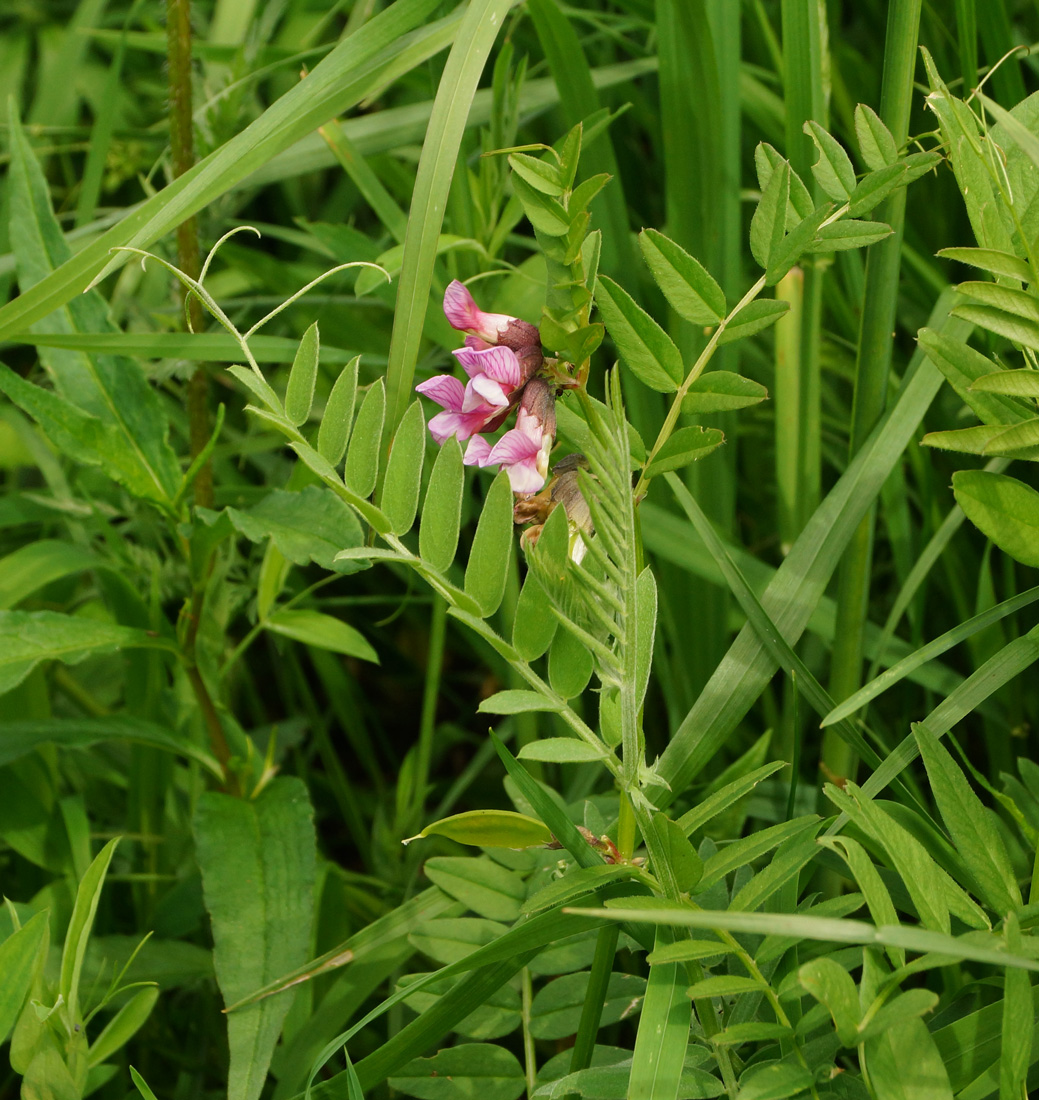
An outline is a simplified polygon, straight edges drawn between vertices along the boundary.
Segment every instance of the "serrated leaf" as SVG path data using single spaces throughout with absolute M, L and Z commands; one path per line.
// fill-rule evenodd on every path
M 344 473 L 344 481 L 350 489 L 362 498 L 368 497 L 375 487 L 379 468 L 381 437 L 384 421 L 386 397 L 384 381 L 380 376 L 369 388 L 361 405 L 351 434 Z
M 598 749 L 584 741 L 568 737 L 550 737 L 527 743 L 518 754 L 518 758 L 556 763 L 583 763 L 601 761 L 607 756 L 605 747 Z
M 750 302 L 732 317 L 718 341 L 719 347 L 735 341 L 753 335 L 775 323 L 790 307 L 789 302 L 783 300 L 767 299 L 757 299 Z
M 713 370 L 704 373 L 692 383 L 683 401 L 682 412 L 688 415 L 697 415 L 733 411 L 755 405 L 769 398 L 768 390 L 759 383 L 733 372 L 718 370 Z
M 875 171 L 896 163 L 898 152 L 895 141 L 889 129 L 872 108 L 864 104 L 860 104 L 855 107 L 854 118 L 855 130 L 863 160 L 869 168 Z
M 416 399 L 405 413 L 392 440 L 380 502 L 380 506 L 389 523 L 390 532 L 398 536 L 407 533 L 412 527 L 418 507 L 425 453 L 425 422 L 420 404 Z
M 756 172 L 760 191 L 765 191 L 776 169 L 785 163 L 790 170 L 790 193 L 786 213 L 785 225 L 788 230 L 810 215 L 815 206 L 810 193 L 798 174 L 789 167 L 789 163 L 773 146 L 763 142 L 756 147 L 754 156 Z
M 884 199 L 905 182 L 906 171 L 903 165 L 895 164 L 867 174 L 856 186 L 849 199 L 849 217 L 856 218 L 868 213 L 879 205 Z
M 462 844 L 483 847 L 523 848 L 550 843 L 553 838 L 549 829 L 539 820 L 514 811 L 498 810 L 473 810 L 450 816 L 426 826 L 417 836 L 423 838 L 433 835 L 443 836 Z M 409 843 L 418 837 L 411 837 L 403 843 Z
M 668 335 L 617 283 L 603 275 L 596 283 L 595 299 L 609 333 L 624 363 L 640 381 L 658 392 L 672 393 L 683 380 L 685 372 L 680 352 Z
M 453 563 L 458 543 L 464 482 L 463 454 L 458 440 L 451 436 L 439 449 L 431 473 L 423 505 L 419 534 L 419 553 L 421 558 L 441 573 L 445 573 Z
M 658 476 L 670 470 L 676 470 L 705 457 L 720 446 L 724 441 L 724 434 L 718 429 L 692 426 L 678 429 L 664 445 L 646 468 L 646 476 L 651 477 Z
M 823 191 L 836 202 L 843 203 L 848 201 L 856 186 L 855 172 L 849 157 L 841 144 L 821 126 L 817 122 L 809 120 L 804 125 L 804 132 L 811 137 L 819 153 L 819 158 L 812 166 L 812 172 Z
M 714 325 L 723 319 L 727 310 L 725 296 L 721 288 L 701 264 L 677 244 L 656 230 L 646 229 L 638 236 L 641 250 L 655 280 L 676 312 L 693 324 Z
M 503 597 L 512 554 L 513 541 L 513 497 L 507 473 L 502 470 L 491 484 L 478 523 L 465 573 L 464 590 L 480 607 L 485 618 L 497 611 Z
M 313 322 L 304 334 L 290 370 L 285 399 L 285 413 L 290 422 L 297 427 L 305 422 L 309 415 L 313 399 L 319 360 L 319 336 L 317 322 Z
M 318 430 L 317 451 L 333 467 L 337 467 L 345 454 L 353 420 L 360 357 L 358 354 L 343 368 L 332 387 Z
M 1022 482 L 1002 474 L 980 470 L 959 471 L 953 475 L 953 488 L 957 502 L 972 522 L 996 545 L 1017 560 L 1034 567 L 1039 567 L 1039 493 Z
M 1014 279 L 1028 284 L 1034 280 L 1028 263 L 1013 254 L 992 249 L 965 247 L 943 248 L 936 253 L 940 257 L 953 260 L 988 271 L 995 275 Z
M 284 637 L 321 649 L 373 662 L 379 663 L 378 655 L 361 633 L 338 618 L 313 610 L 278 609 L 264 623 L 265 628 Z
M 779 244 L 772 255 L 766 271 L 766 285 L 775 285 L 810 248 L 817 239 L 823 224 L 832 212 L 832 204 L 824 204 L 792 229 Z
M 753 257 L 762 268 L 768 268 L 782 241 L 786 226 L 786 212 L 790 194 L 790 166 L 784 161 L 772 174 L 752 216 L 750 231 L 750 246 Z

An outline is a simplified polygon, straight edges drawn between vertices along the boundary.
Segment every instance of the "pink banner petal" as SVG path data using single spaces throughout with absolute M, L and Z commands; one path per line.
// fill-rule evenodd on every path
M 450 325 L 457 330 L 465 331 L 479 329 L 481 320 L 481 313 L 468 289 L 459 280 L 453 280 L 446 289 L 444 299 L 444 313 Z

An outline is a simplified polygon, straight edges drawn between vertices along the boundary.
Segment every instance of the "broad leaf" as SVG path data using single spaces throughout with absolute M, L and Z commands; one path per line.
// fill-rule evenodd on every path
M 225 1004 L 231 1006 L 258 988 L 303 964 L 309 955 L 314 909 L 316 849 L 310 802 L 303 783 L 297 778 L 276 778 L 256 799 L 237 798 L 211 791 L 200 795 L 194 817 L 194 833 L 206 904 L 212 926 L 216 975 Z M 278 994 L 227 1015 L 230 1052 L 228 1100 L 256 1100 L 262 1090 L 273 1050 L 292 1000 L 291 994 Z

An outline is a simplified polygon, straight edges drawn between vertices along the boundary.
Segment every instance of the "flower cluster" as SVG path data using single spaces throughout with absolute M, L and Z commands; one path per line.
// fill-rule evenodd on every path
M 463 347 L 453 352 L 469 379 L 464 384 L 454 375 L 438 375 L 417 386 L 416 390 L 432 399 L 444 409 L 429 421 L 429 430 L 439 445 L 453 436 L 461 442 L 469 441 L 464 460 L 469 465 L 505 467 L 515 494 L 536 494 L 545 485 L 556 428 L 553 390 L 538 374 L 544 363 L 538 327 L 514 317 L 481 312 L 465 285 L 455 280 L 447 287 L 443 311 L 452 327 L 467 334 Z M 513 410 L 517 410 L 516 425 L 493 444 L 483 436 L 503 426 Z

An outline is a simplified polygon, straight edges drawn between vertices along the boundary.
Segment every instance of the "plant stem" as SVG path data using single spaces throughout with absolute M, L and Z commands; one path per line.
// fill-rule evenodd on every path
M 880 219 L 892 226 L 892 235 L 870 248 L 867 260 L 866 284 L 857 357 L 850 454 L 858 452 L 885 408 L 892 353 L 905 209 L 905 189 L 898 189 L 883 205 Z M 867 619 L 875 514 L 871 509 L 854 534 L 839 574 L 837 618 L 830 690 L 836 701 L 844 700 L 861 685 L 864 630 Z M 880 113 L 899 147 L 906 143 L 922 0 L 894 0 L 889 9 Z M 822 760 L 835 776 L 854 778 L 857 755 L 830 729 L 824 737 Z
M 439 695 L 446 633 L 447 603 L 441 596 L 434 596 L 433 603 L 421 717 L 414 789 L 415 799 L 413 820 L 418 821 L 424 809 L 426 791 L 431 767 L 437 703 Z
M 192 95 L 190 0 L 167 0 L 167 45 L 172 177 L 178 178 L 194 166 Z M 199 362 L 188 384 L 187 403 L 191 458 L 195 458 L 205 447 L 210 435 L 208 407 L 208 375 L 206 365 Z M 177 227 L 178 267 L 192 278 L 197 278 L 200 271 L 197 219 L 192 215 Z M 213 506 L 213 486 L 211 462 L 207 461 L 197 476 L 194 485 L 195 503 L 206 508 Z M 198 298 L 183 292 L 190 332 L 200 332 L 204 321 L 202 305 Z

